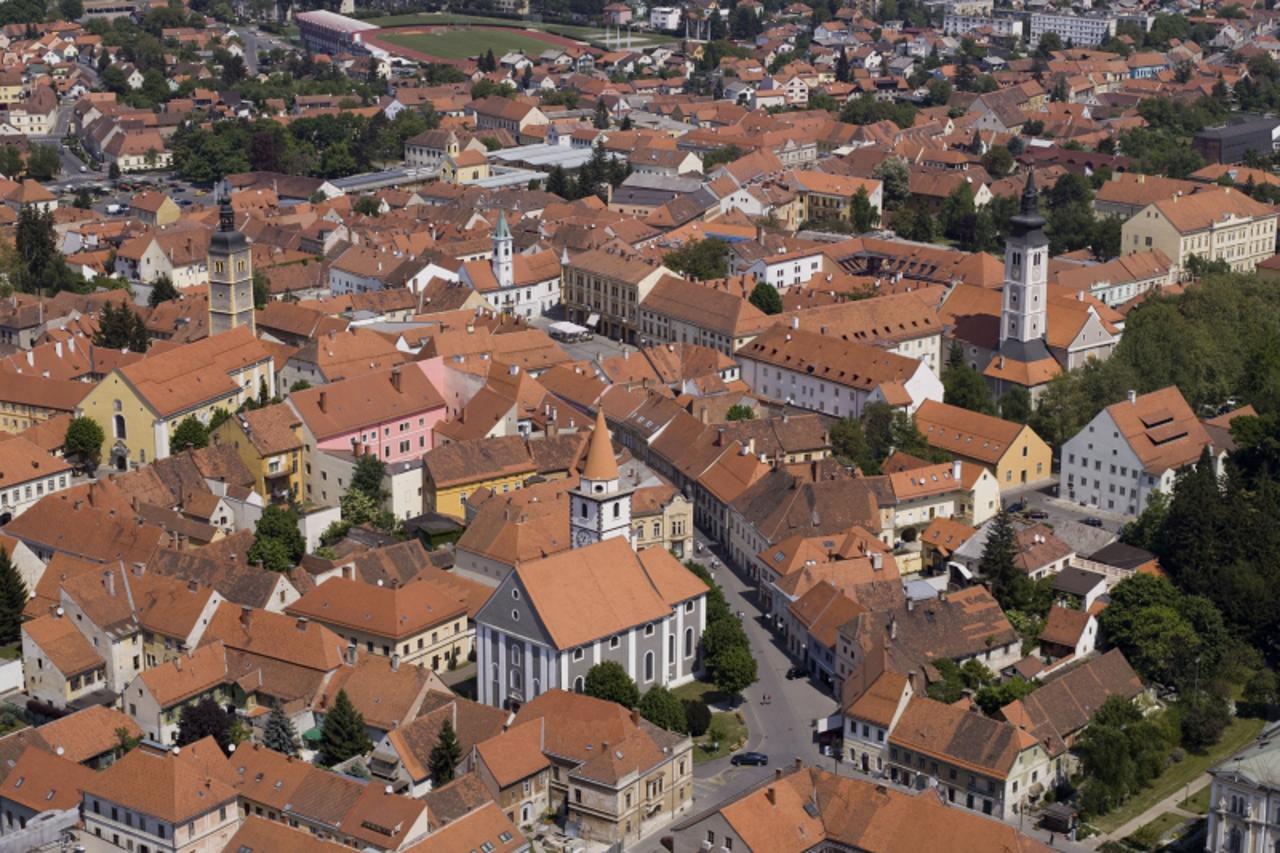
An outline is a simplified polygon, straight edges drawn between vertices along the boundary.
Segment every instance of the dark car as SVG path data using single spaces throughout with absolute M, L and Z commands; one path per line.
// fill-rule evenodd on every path
M 762 753 L 750 751 L 736 754 L 731 757 L 731 764 L 735 766 L 768 766 L 768 756 Z
M 787 671 L 785 676 L 787 680 L 803 679 L 808 677 L 808 672 L 804 667 L 798 666 L 792 666 Z
M 1098 528 L 1103 527 L 1103 521 L 1099 518 L 1092 516 L 1081 519 L 1081 523 L 1088 526 Z
M 1048 512 L 1040 509 L 1033 509 L 1026 511 L 1025 515 L 1028 519 L 1037 520 L 1044 520 L 1049 518 Z
M 1006 511 L 1011 514 L 1021 513 L 1025 507 L 1025 503 L 1021 501 L 1017 501 L 1006 507 Z

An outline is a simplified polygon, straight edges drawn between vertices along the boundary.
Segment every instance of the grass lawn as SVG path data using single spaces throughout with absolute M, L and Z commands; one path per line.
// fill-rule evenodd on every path
M 1221 740 L 1209 751 L 1203 755 L 1189 754 L 1181 762 L 1171 766 L 1146 789 L 1114 811 L 1093 821 L 1093 825 L 1105 832 L 1112 832 L 1164 799 L 1179 792 L 1209 768 L 1253 741 L 1264 726 L 1264 721 L 1259 719 L 1234 718 L 1226 729 Z
M 1210 785 L 1205 785 L 1188 798 L 1179 803 L 1180 807 L 1199 815 L 1206 815 L 1208 810 L 1209 803 L 1210 789 Z
M 21 642 L 15 642 L 10 644 L 0 645 L 0 660 L 14 660 L 21 657 Z
M 1142 827 L 1124 840 L 1140 849 L 1148 850 L 1157 848 L 1161 839 L 1189 819 L 1170 811 L 1162 814 Z
M 695 680 L 675 688 L 671 692 L 682 701 L 693 700 L 700 700 L 709 705 L 713 705 L 726 702 L 727 697 L 713 685 L 709 683 Z
M 726 735 L 719 743 L 718 748 L 713 751 L 707 748 L 710 744 L 710 734 L 694 739 L 693 756 L 695 764 L 711 761 L 731 754 L 739 749 L 746 743 L 748 732 L 746 724 L 739 719 L 736 712 L 722 712 L 713 714 L 711 732 L 718 725 L 722 727 Z
M 461 59 L 482 54 L 491 48 L 498 57 L 509 51 L 518 50 L 535 56 L 554 46 L 514 29 L 502 30 L 485 29 L 481 30 L 454 30 L 435 32 L 409 33 L 392 31 L 380 34 L 380 38 L 391 43 L 445 59 Z

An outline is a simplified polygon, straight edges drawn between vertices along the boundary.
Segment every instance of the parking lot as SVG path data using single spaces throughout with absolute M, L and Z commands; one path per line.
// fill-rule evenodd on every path
M 1129 519 L 1124 515 L 1099 509 L 1057 497 L 1058 485 L 1056 479 L 1025 488 L 1003 492 L 1001 496 L 1005 506 L 1019 509 L 1018 516 L 1029 521 L 1042 521 L 1053 528 L 1066 521 L 1085 524 L 1116 534 Z
M 185 210 L 214 203 L 215 197 L 211 190 L 193 185 L 178 178 L 172 173 L 149 173 L 141 176 L 127 175 L 115 181 L 105 178 L 88 183 L 73 185 L 58 184 L 52 187 L 63 205 L 72 206 L 80 189 L 88 189 L 92 196 L 91 210 L 106 218 L 125 217 L 132 215 L 132 211 L 122 208 L 112 214 L 107 211 L 114 205 L 129 205 L 134 197 L 145 190 L 154 190 L 163 192 Z

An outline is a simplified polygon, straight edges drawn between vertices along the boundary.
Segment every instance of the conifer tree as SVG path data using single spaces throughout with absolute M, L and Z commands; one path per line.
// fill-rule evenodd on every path
M 325 716 L 321 734 L 321 762 L 329 766 L 340 763 L 354 756 L 364 754 L 372 750 L 373 746 L 366 732 L 364 718 L 351 702 L 344 690 L 339 690 L 332 709 Z
M 291 720 L 278 707 L 272 709 L 265 727 L 263 742 L 266 747 L 273 750 L 287 755 L 294 756 L 298 755 L 297 736 L 296 730 Z
M 28 598 L 28 590 L 25 582 L 10 558 L 6 548 L 0 545 L 0 644 L 16 643 L 20 638 L 20 627 L 24 608 Z
M 433 748 L 429 757 L 429 769 L 433 787 L 441 787 L 454 779 L 456 767 L 461 759 L 461 749 L 451 720 L 446 718 L 442 726 L 437 743 Z

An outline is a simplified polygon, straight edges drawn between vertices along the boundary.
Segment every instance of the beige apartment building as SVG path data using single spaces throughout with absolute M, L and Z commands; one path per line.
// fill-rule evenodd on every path
M 1164 199 L 1149 204 L 1122 226 L 1122 253 L 1127 254 L 1156 250 L 1163 252 L 1172 262 L 1175 276 L 1186 279 L 1188 259 L 1194 255 L 1208 261 L 1224 260 L 1235 272 L 1251 272 L 1260 262 L 1276 254 L 1277 209 L 1252 199 L 1243 193 L 1224 187 L 1221 191 L 1207 191 Z
M 661 278 L 674 273 L 663 265 L 650 262 L 640 257 L 597 248 L 574 256 L 565 264 L 562 300 L 567 310 L 568 319 L 609 337 L 633 343 L 640 332 L 639 306 Z

